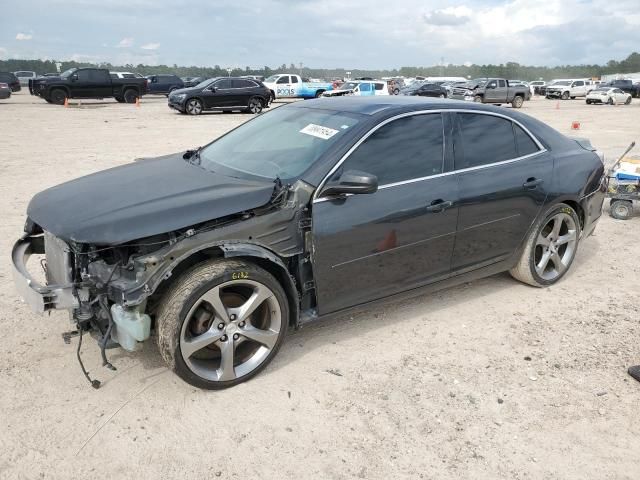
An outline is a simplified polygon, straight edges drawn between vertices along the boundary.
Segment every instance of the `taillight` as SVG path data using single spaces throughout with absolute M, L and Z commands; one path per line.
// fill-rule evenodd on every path
M 7 88 L 10 86 L 6 83 L 0 83 L 0 88 Z

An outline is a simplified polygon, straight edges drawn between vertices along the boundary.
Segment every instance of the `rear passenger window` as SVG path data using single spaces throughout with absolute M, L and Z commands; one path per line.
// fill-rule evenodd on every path
M 499 80 L 499 87 L 505 87 L 506 85 L 506 84 L 505 80 Z
M 515 134 L 516 142 L 519 156 L 523 156 L 531 154 L 540 151 L 538 147 L 531 137 L 520 127 L 514 123 L 513 126 Z
M 385 85 L 380 83 L 373 84 L 375 85 L 375 90 L 382 91 Z
M 298 78 L 294 76 L 292 76 L 291 79 L 291 83 L 298 83 Z
M 470 168 L 516 158 L 519 156 L 516 150 L 512 122 L 503 118 L 491 115 L 459 113 L 457 115 L 459 123 L 461 141 L 456 144 L 455 164 L 456 169 Z
M 443 123 L 441 114 L 423 114 L 398 119 L 380 128 L 364 141 L 348 158 L 343 166 L 343 170 L 360 170 L 377 176 L 379 185 L 384 185 L 429 176 L 443 172 Z

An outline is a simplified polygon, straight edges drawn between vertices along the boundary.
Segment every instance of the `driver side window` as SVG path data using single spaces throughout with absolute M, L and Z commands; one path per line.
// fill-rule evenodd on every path
M 443 172 L 443 122 L 441 114 L 421 114 L 397 119 L 381 127 L 368 137 L 346 160 L 342 166 L 336 173 L 338 178 L 342 171 L 357 170 L 376 175 L 379 186 L 435 175 Z

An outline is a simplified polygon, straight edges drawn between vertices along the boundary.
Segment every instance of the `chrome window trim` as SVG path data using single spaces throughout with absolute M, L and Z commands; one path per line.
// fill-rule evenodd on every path
M 377 190 L 382 190 L 388 188 L 417 182 L 439 177 L 467 172 L 511 163 L 529 158 L 547 152 L 547 150 L 537 138 L 519 121 L 501 113 L 468 109 L 439 109 L 435 110 L 422 110 L 403 113 L 389 118 L 375 126 L 359 139 L 340 159 L 325 176 L 316 189 L 312 199 L 312 203 L 320 203 L 329 200 L 334 200 L 330 197 L 324 198 L 318 198 L 319 193 L 332 175 L 365 140 L 376 131 L 383 126 L 398 119 L 419 114 L 438 113 L 440 114 L 448 112 L 455 113 L 468 113 L 490 115 L 503 118 L 514 123 L 524 130 L 534 142 L 539 149 L 537 152 L 515 158 L 477 166 L 416 178 L 379 186 Z M 446 148 L 446 135 L 443 139 L 443 167 L 444 165 L 444 156 Z M 444 128 L 444 117 L 443 119 L 443 130 Z M 353 195 L 348 193 L 347 197 Z

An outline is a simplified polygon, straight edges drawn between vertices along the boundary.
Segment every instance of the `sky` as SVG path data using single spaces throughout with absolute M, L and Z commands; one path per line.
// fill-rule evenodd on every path
M 446 64 L 497 64 L 511 61 L 526 65 L 603 64 L 612 59 L 621 60 L 640 48 L 640 0 L 462 0 L 458 3 L 429 0 L 241 0 L 20 0 L 9 3 L 0 16 L 0 59 L 14 58 L 70 60 L 119 64 L 156 64 L 262 68 L 294 63 L 314 68 L 379 69 Z

